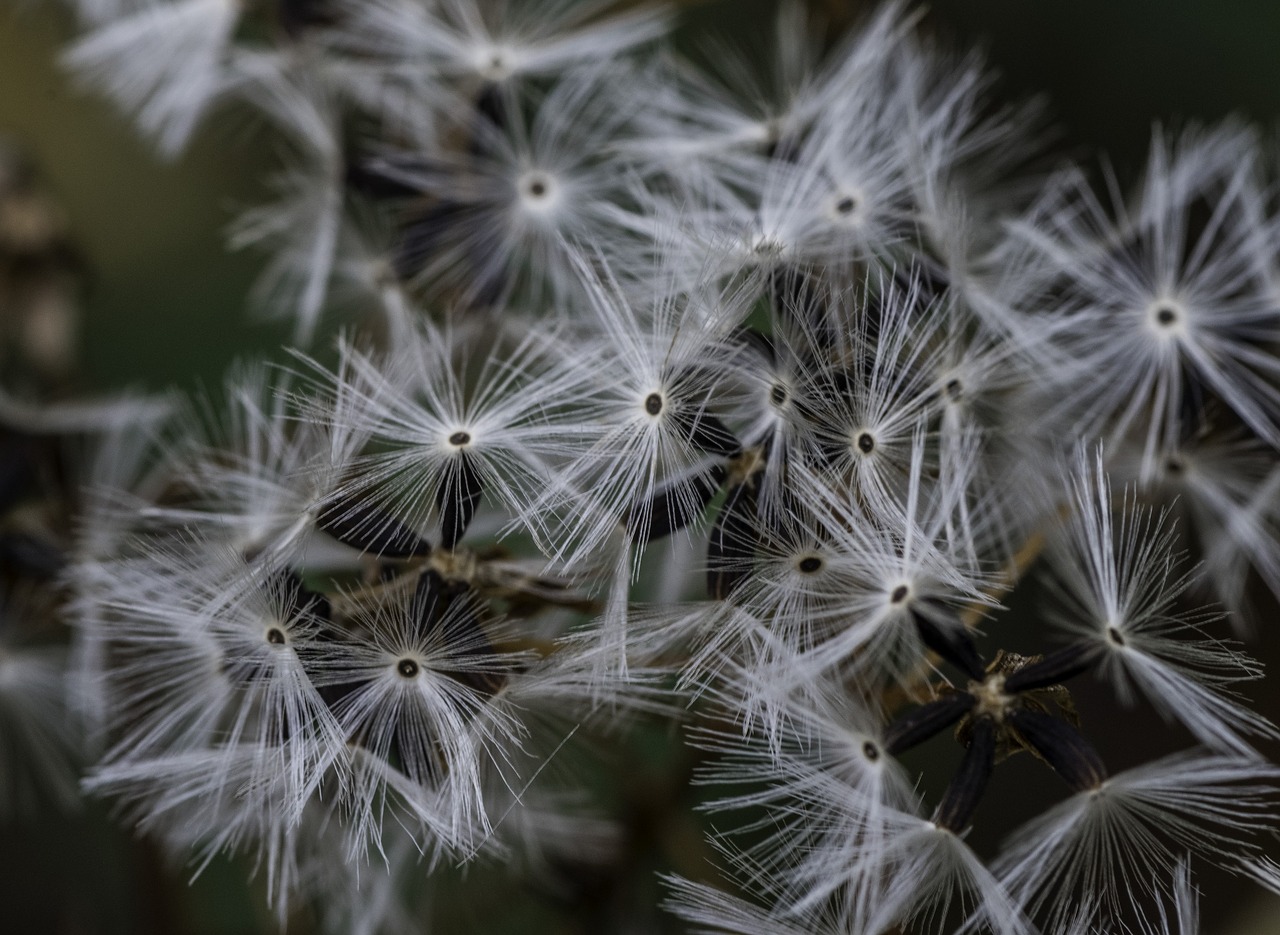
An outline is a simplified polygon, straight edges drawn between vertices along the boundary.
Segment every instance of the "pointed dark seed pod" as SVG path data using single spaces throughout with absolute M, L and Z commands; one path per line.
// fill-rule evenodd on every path
M 420 633 L 424 635 L 434 631 L 445 618 L 452 606 L 465 596 L 470 589 L 466 582 L 446 579 L 433 569 L 429 568 L 420 575 L 415 591 L 412 606 L 415 610 Z
M 967 827 L 987 785 L 994 766 L 996 731 L 990 717 L 981 717 L 974 721 L 969 745 L 958 771 L 951 781 L 934 815 L 933 822 L 958 834 Z
M 776 362 L 776 349 L 773 337 L 755 328 L 742 326 L 730 333 L 730 341 L 747 348 L 753 349 L 760 353 L 771 362 Z
M 317 28 L 332 27 L 338 24 L 338 17 L 327 0 L 278 0 L 277 5 L 278 20 L 286 35 L 293 39 L 301 39 L 308 30 Z
M 719 418 L 707 412 L 703 411 L 691 416 L 683 414 L 676 417 L 675 426 L 686 435 L 691 445 L 703 453 L 726 458 L 737 458 L 742 452 L 742 446 L 738 439 Z
M 437 255 L 440 247 L 465 220 L 472 209 L 466 203 L 441 199 L 422 209 L 401 225 L 397 235 L 393 264 L 396 275 L 402 280 L 411 280 L 419 275 L 431 257 Z
M 303 614 L 311 616 L 321 621 L 331 620 L 331 607 L 328 599 L 324 594 L 308 589 L 300 575 L 294 569 L 286 569 L 277 574 L 276 579 L 287 608 L 290 614 L 299 615 Z
M 1055 651 L 1040 661 L 1024 667 L 1008 676 L 1004 686 L 1008 693 L 1017 693 L 1060 684 L 1090 669 L 1097 658 L 1097 649 L 1091 645 L 1068 646 Z
M 893 722 L 887 727 L 884 737 L 884 747 L 891 755 L 898 755 L 924 742 L 957 722 L 977 704 L 976 699 L 967 692 L 955 692 L 916 708 Z
M 1007 714 L 1009 722 L 1027 744 L 1054 769 L 1074 792 L 1096 789 L 1107 777 L 1105 766 L 1095 749 L 1076 729 L 1064 721 L 1038 711 L 1017 708 Z
M 472 519 L 483 490 L 482 479 L 468 451 L 460 450 L 442 467 L 442 475 L 437 494 L 437 505 L 441 518 L 441 544 L 444 549 L 453 549 L 464 534 Z
M 55 544 L 22 532 L 0 533 L 0 566 L 17 571 L 25 576 L 44 581 L 54 578 L 66 566 L 66 556 Z
M 495 652 L 480 622 L 481 604 L 470 597 L 472 589 L 464 582 L 445 579 L 432 569 L 428 569 L 419 579 L 412 604 L 418 615 L 417 624 L 419 636 L 425 637 L 439 629 L 448 620 L 449 632 L 464 640 L 470 645 L 468 656 L 479 658 L 492 658 Z M 496 673 L 463 669 L 450 672 L 451 677 L 479 691 L 491 693 L 500 687 L 501 676 Z
M 30 493 L 37 483 L 39 475 L 37 466 L 39 449 L 35 440 L 19 432 L 0 427 L 0 510 L 7 510 Z
M 652 497 L 644 504 L 633 504 L 626 521 L 627 534 L 634 541 L 649 542 L 659 540 L 684 527 L 702 513 L 721 487 L 727 475 L 726 467 L 718 465 L 708 474 L 670 480 L 659 486 Z
M 975 680 L 982 681 L 985 677 L 985 669 L 972 638 L 963 624 L 949 608 L 931 602 L 928 613 L 922 613 L 918 607 L 911 607 L 911 615 L 921 640 L 928 648 Z M 942 623 L 936 622 L 932 617 L 940 615 L 947 619 Z
M 836 346 L 836 331 L 828 317 L 826 305 L 809 274 L 802 270 L 792 267 L 782 267 L 771 273 L 768 283 L 769 295 L 772 306 L 780 316 L 798 322 L 814 346 L 814 350 L 827 351 Z
M 749 575 L 757 541 L 756 524 L 758 509 L 758 488 L 754 477 L 731 488 L 714 525 L 708 545 L 707 560 L 707 587 L 709 595 L 716 600 L 723 599 Z
M 371 160 L 355 156 L 348 158 L 344 174 L 344 185 L 351 191 L 371 199 L 383 201 L 398 200 L 407 200 L 421 197 L 422 193 L 419 188 L 403 180 L 403 176 L 398 173 L 393 165 L 389 165 L 386 160 Z
M 330 500 L 321 507 L 316 518 L 316 526 L 344 544 L 381 557 L 403 558 L 428 555 L 431 549 L 430 544 L 406 525 L 374 506 L 357 500 L 352 496 L 344 496 Z

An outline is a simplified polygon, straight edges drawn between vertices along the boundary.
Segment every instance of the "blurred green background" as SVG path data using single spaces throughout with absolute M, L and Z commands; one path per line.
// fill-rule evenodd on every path
M 83 327 L 86 388 L 216 385 L 231 359 L 252 349 L 279 348 L 289 329 L 250 320 L 244 298 L 260 265 L 258 256 L 226 252 L 223 233 L 238 207 L 255 203 L 262 194 L 260 178 L 274 154 L 234 115 L 208 122 L 186 155 L 175 163 L 160 162 L 105 102 L 71 88 L 56 62 L 72 31 L 71 19 L 57 4 L 0 0 L 0 132 L 27 150 L 46 188 L 59 201 L 90 272 Z M 1042 94 L 1047 97 L 1060 151 L 1088 160 L 1104 150 L 1125 179 L 1144 162 L 1152 122 L 1210 121 L 1238 112 L 1271 132 L 1280 107 L 1280 3 L 1275 0 L 1075 0 L 936 0 L 924 26 L 958 49 L 981 45 L 1002 77 L 1001 92 L 1011 98 Z M 146 845 L 124 842 L 101 813 L 0 832 L 0 932 L 111 932 L 247 932 L 268 930 L 260 899 L 243 889 L 244 868 L 217 863 L 191 890 L 166 886 L 166 873 Z M 761 38 L 773 26 L 768 0 L 688 4 L 689 30 L 711 28 Z M 1280 932 L 1276 901 L 1250 899 L 1233 905 L 1229 890 L 1210 907 L 1211 932 Z M 811 0 L 835 21 L 855 15 L 860 4 Z M 1276 719 L 1280 692 L 1268 684 L 1264 708 Z M 1008 782 L 1041 782 L 1035 766 L 1021 770 Z M 1269 645 L 1253 649 L 1265 658 L 1280 658 Z

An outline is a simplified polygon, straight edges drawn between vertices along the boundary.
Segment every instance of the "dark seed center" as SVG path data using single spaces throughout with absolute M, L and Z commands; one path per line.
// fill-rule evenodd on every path
M 1125 637 L 1118 628 L 1112 626 L 1107 629 L 1108 638 L 1114 643 L 1119 646 L 1124 646 L 1126 642 Z
M 1176 322 L 1178 317 L 1176 311 L 1172 308 L 1168 306 L 1160 306 L 1155 312 L 1155 318 L 1158 324 L 1165 327 L 1169 327 Z
M 541 180 L 532 180 L 528 186 L 528 191 L 533 197 L 540 198 L 546 195 L 547 190 L 547 186 L 545 182 Z
M 787 400 L 788 394 L 786 387 L 781 384 L 774 384 L 771 389 L 770 394 L 770 400 L 773 405 L 780 408 Z
M 875 439 L 869 432 L 863 432 L 857 438 L 856 443 L 859 450 L 865 454 L 869 454 L 875 449 Z
M 797 567 L 802 572 L 808 574 L 814 573 L 821 569 L 823 563 L 821 558 L 814 556 L 808 556 L 800 560 Z
M 1182 474 L 1185 469 L 1184 463 L 1178 457 L 1171 457 L 1166 462 L 1166 470 L 1169 474 L 1176 475 Z
M 655 392 L 648 395 L 644 402 L 644 407 L 647 413 L 652 416 L 656 416 L 660 414 L 663 408 L 663 400 L 661 395 Z
M 872 741 L 866 741 L 863 745 L 862 750 L 865 757 L 870 761 L 875 761 L 879 759 L 880 755 L 879 748 Z
M 267 629 L 266 634 L 266 638 L 267 642 L 276 645 L 282 645 L 286 643 L 286 638 L 284 632 L 279 628 L 274 626 Z
M 857 205 L 856 199 L 851 196 L 846 195 L 838 200 L 835 205 L 835 210 L 842 215 L 847 215 L 852 213 L 855 209 Z
M 900 585 L 895 588 L 890 597 L 892 603 L 897 604 L 905 600 L 909 592 L 907 585 Z
M 404 658 L 397 663 L 397 672 L 403 677 L 407 679 L 416 677 L 419 671 L 419 665 L 414 659 Z
M 471 437 L 469 433 L 464 431 L 457 431 L 450 435 L 448 440 L 450 444 L 457 447 L 461 447 L 470 443 Z
M 961 396 L 962 384 L 958 378 L 951 378 L 946 383 L 944 387 L 946 394 L 953 400 L 957 399 Z

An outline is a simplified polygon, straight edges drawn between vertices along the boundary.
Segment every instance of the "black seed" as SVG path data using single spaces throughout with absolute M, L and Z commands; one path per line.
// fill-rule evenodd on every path
M 863 755 L 870 761 L 874 762 L 878 760 L 880 756 L 880 750 L 872 741 L 865 741 L 862 747 Z
M 718 466 L 707 475 L 699 475 L 691 479 L 681 478 L 669 481 L 659 487 L 652 498 L 645 504 L 632 504 L 625 527 L 633 541 L 656 541 L 682 528 L 701 514 L 720 488 L 727 474 L 724 466 Z
M 547 190 L 546 183 L 540 180 L 535 180 L 530 183 L 528 187 L 529 194 L 534 197 L 541 198 L 546 194 Z
M 471 440 L 470 434 L 464 431 L 457 431 L 449 436 L 448 440 L 450 444 L 459 447 L 469 444 Z
M 822 558 L 815 556 L 808 556 L 800 560 L 797 566 L 798 570 L 806 574 L 811 574 L 820 570 L 823 564 Z
M 644 407 L 647 413 L 652 416 L 656 416 L 660 414 L 663 408 L 663 400 L 661 395 L 655 392 L 648 395 L 644 402 Z
M 844 215 L 852 213 L 856 207 L 857 203 L 855 199 L 851 196 L 844 196 L 836 202 L 835 208 L 838 213 Z
M 911 612 L 919 637 L 926 647 L 954 665 L 974 680 L 982 681 L 985 677 L 985 669 L 971 637 L 963 624 L 950 609 L 938 604 L 930 604 L 930 615 L 923 614 L 915 607 Z M 943 622 L 934 621 L 933 617 L 943 617 Z
M 990 718 L 982 717 L 974 722 L 969 745 L 959 770 L 950 783 L 934 816 L 933 823 L 957 833 L 962 831 L 969 823 L 984 792 L 994 766 L 996 731 Z
M 1042 660 L 1022 668 L 1008 676 L 1005 682 L 1006 692 L 1017 693 L 1060 684 L 1089 669 L 1097 657 L 1095 647 L 1086 645 L 1065 647 L 1050 654 Z
M 875 449 L 875 439 L 870 433 L 864 432 L 857 437 L 856 443 L 859 450 L 865 454 L 869 454 Z
M 897 755 L 922 743 L 954 724 L 970 711 L 976 703 L 976 698 L 965 692 L 957 692 L 921 706 L 894 721 L 885 731 L 884 746 L 889 753 Z
M 788 395 L 786 387 L 781 384 L 773 384 L 770 391 L 770 400 L 773 405 L 780 408 L 787 401 Z
M 908 587 L 905 585 L 898 585 L 890 595 L 890 599 L 892 603 L 897 604 L 902 602 L 907 598 L 909 591 Z
M 397 670 L 398 674 L 407 679 L 416 677 L 419 671 L 419 665 L 414 659 L 404 658 L 397 663 Z
M 1181 459 L 1174 457 L 1170 457 L 1166 462 L 1166 473 L 1177 476 L 1182 474 L 1185 470 L 1185 466 Z
M 1073 727 L 1064 721 L 1041 712 L 1023 708 L 1016 708 L 1008 714 L 1010 723 L 1026 743 L 1040 755 L 1063 779 L 1074 792 L 1098 788 L 1106 778 L 1107 774 L 1101 759 L 1090 743 Z
M 707 562 L 707 590 L 713 599 L 723 599 L 749 575 L 757 541 L 756 524 L 758 503 L 757 486 L 748 482 L 732 487 L 715 523 L 708 543 Z
M 441 480 L 437 493 L 437 505 L 441 518 L 441 546 L 446 549 L 453 549 L 461 539 L 473 517 L 483 489 L 481 477 L 467 449 L 459 449 L 458 453 L 441 467 Z
M 962 387 L 961 381 L 957 378 L 951 378 L 945 384 L 944 389 L 948 397 L 954 400 L 958 399 L 961 395 Z
M 366 552 L 385 557 L 400 558 L 427 555 L 430 551 L 430 544 L 404 524 L 375 507 L 349 496 L 333 498 L 321 507 L 317 515 L 317 526 L 342 543 Z
M 1112 626 L 1107 628 L 1107 634 L 1109 639 L 1118 646 L 1122 646 L 1126 645 L 1126 640 L 1123 634 L 1118 628 Z
M 1160 325 L 1167 327 L 1175 323 L 1177 319 L 1177 314 L 1173 309 L 1167 306 L 1160 306 L 1155 313 L 1155 318 Z
M 267 629 L 266 634 L 266 639 L 268 643 L 279 645 L 283 645 L 287 642 L 284 632 L 279 628 L 274 626 Z

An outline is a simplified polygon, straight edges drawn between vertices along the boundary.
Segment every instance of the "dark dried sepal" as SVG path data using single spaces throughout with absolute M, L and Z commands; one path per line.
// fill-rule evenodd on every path
M 1005 689 L 1012 694 L 1044 688 L 1060 684 L 1091 668 L 1098 655 L 1094 646 L 1084 645 L 1066 647 L 1050 654 L 1038 662 L 1033 663 L 1009 675 L 1005 682 Z
M 931 604 L 927 612 L 923 612 L 917 607 L 911 607 L 911 615 L 919 636 L 926 647 L 961 670 L 972 679 L 982 681 L 985 677 L 985 667 L 969 632 L 951 610 L 941 605 Z M 933 618 L 941 614 L 947 616 L 945 622 L 939 622 Z
M 975 720 L 970 735 L 970 742 L 958 771 L 950 783 L 934 816 L 933 823 L 957 833 L 967 827 L 985 790 L 994 767 L 996 742 L 996 729 L 990 718 L 984 717 Z
M 686 526 L 702 513 L 721 487 L 728 471 L 718 464 L 710 473 L 670 480 L 659 486 L 653 496 L 645 502 L 632 505 L 626 523 L 627 535 L 633 540 L 641 543 L 659 540 Z
M 955 692 L 916 708 L 891 723 L 886 730 L 884 738 L 885 749 L 892 755 L 898 755 L 924 742 L 959 721 L 976 703 L 976 699 L 967 692 Z
M 406 525 L 378 508 L 349 496 L 332 498 L 320 508 L 316 520 L 317 527 L 344 544 L 364 552 L 387 558 L 403 558 L 428 555 L 431 550 L 430 543 Z
M 441 544 L 443 548 L 451 550 L 457 545 L 471 522 L 483 491 L 483 485 L 480 475 L 468 451 L 462 450 L 444 465 L 437 493 L 437 506 L 440 513 L 441 535 Z
M 752 480 L 731 487 L 713 527 L 708 544 L 707 561 L 707 587 L 709 595 L 716 600 L 724 599 L 749 575 L 757 544 L 758 487 Z
M 1021 708 L 1008 713 L 1009 723 L 1017 732 L 1026 745 L 1051 766 L 1075 792 L 1096 789 L 1107 777 L 1105 766 L 1093 746 L 1073 727 L 1062 720 L 1037 711 Z

